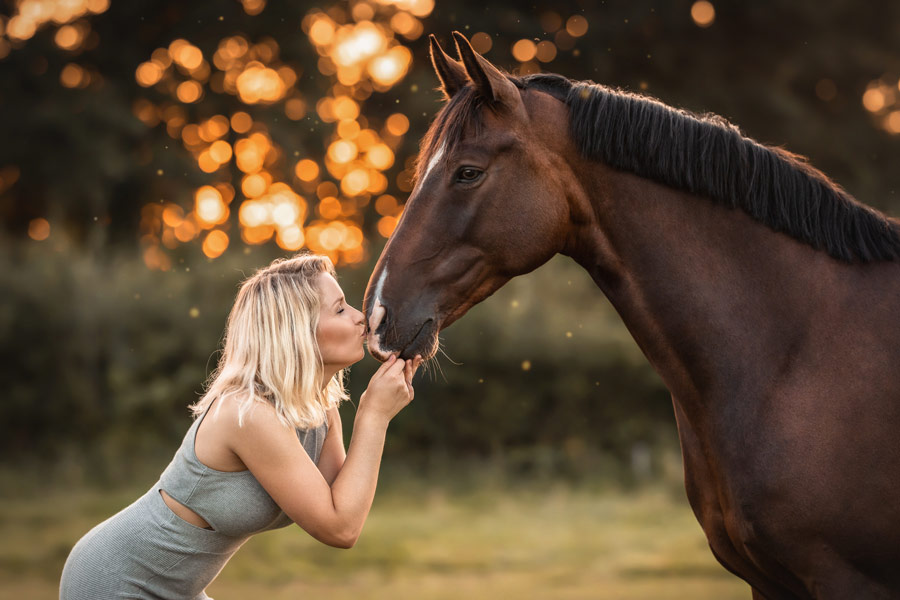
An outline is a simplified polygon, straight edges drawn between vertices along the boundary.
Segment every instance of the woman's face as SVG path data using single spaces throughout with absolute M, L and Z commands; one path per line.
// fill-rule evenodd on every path
M 365 339 L 365 319 L 363 313 L 348 305 L 340 286 L 330 274 L 321 273 L 317 280 L 321 301 L 319 321 L 316 333 L 317 342 L 322 358 L 327 381 L 334 373 L 362 359 L 365 354 L 363 343 Z

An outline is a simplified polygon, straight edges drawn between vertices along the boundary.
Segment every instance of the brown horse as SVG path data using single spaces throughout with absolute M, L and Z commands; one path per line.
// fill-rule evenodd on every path
M 365 299 L 370 351 L 378 358 L 435 354 L 438 332 L 517 275 L 531 271 L 559 252 L 582 264 L 610 300 L 644 353 L 671 391 L 684 459 L 687 496 L 719 562 L 752 585 L 754 598 L 886 598 L 900 594 L 900 223 L 860 204 L 798 156 L 751 141 L 721 118 L 676 110 L 652 99 L 554 75 L 510 76 L 473 51 L 464 36 L 454 33 L 461 64 L 447 56 L 432 37 L 432 60 L 448 100 L 423 141 L 416 186 L 370 280 Z

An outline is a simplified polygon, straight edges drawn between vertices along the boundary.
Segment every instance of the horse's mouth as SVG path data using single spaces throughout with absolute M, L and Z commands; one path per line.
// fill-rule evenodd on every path
M 430 348 L 423 353 L 423 347 L 426 342 L 426 338 L 433 338 L 436 334 L 432 327 L 427 327 L 434 322 L 434 318 L 428 318 L 422 325 L 412 340 L 400 353 L 399 357 L 405 360 L 415 358 L 416 355 L 422 355 L 424 360 L 432 357 L 437 349 Z
M 433 318 L 429 318 L 424 321 L 410 341 L 398 352 L 396 348 L 388 350 L 382 347 L 381 335 L 369 331 L 367 347 L 371 355 L 383 363 L 392 354 L 398 353 L 399 358 L 406 360 L 414 358 L 418 355 L 427 360 L 437 352 L 435 341 L 437 333 Z

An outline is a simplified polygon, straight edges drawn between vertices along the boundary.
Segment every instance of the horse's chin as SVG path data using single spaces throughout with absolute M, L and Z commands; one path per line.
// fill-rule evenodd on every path
M 431 358 L 438 352 L 438 328 L 433 319 L 428 319 L 420 328 L 414 337 L 408 343 L 397 342 L 393 340 L 383 340 L 381 335 L 369 333 L 367 340 L 367 347 L 370 354 L 376 359 L 382 362 L 386 361 L 393 353 L 405 360 L 421 356 L 425 361 Z

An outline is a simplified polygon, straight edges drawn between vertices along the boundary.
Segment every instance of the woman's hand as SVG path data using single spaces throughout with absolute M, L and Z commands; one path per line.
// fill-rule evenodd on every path
M 389 421 L 406 406 L 410 403 L 414 396 L 414 390 L 412 384 L 412 378 L 421 362 L 421 357 L 417 356 L 412 360 L 404 360 L 392 355 L 383 363 L 372 377 L 366 391 L 361 395 L 359 412 L 371 412 L 380 416 Z

